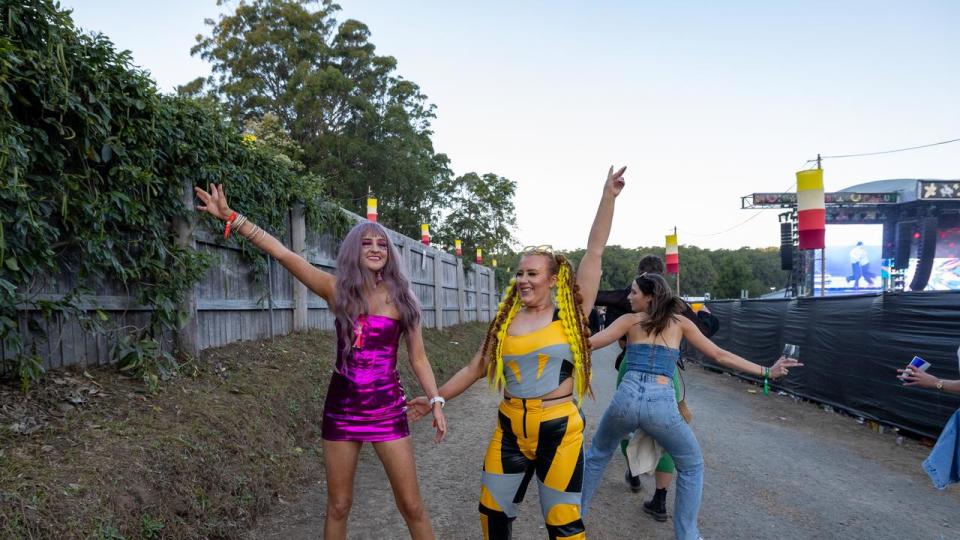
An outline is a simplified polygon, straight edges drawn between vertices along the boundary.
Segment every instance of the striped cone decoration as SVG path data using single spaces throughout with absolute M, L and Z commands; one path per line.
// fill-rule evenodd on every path
M 430 246 L 430 241 L 429 224 L 421 224 L 421 241 L 424 246 Z
M 825 245 L 825 204 L 822 168 L 796 172 L 797 182 L 797 203 L 798 215 L 799 249 L 806 250 L 823 249 Z
M 377 209 L 377 198 L 367 198 L 367 219 L 372 222 L 377 222 L 377 218 L 378 214 Z
M 677 235 L 675 232 L 674 234 L 666 235 L 666 272 L 669 274 L 679 274 L 679 250 L 677 240 Z

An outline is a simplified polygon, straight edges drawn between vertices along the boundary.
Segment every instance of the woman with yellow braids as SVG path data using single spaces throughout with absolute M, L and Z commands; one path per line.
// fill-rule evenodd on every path
M 575 274 L 569 261 L 546 246 L 524 248 L 514 280 L 510 283 L 481 348 L 470 362 L 440 388 L 440 396 L 450 401 L 485 375 L 493 386 L 504 391 L 497 423 L 484 460 L 479 508 L 483 539 L 511 539 L 511 525 L 530 479 L 536 474 L 543 517 L 550 539 L 586 539 L 580 510 L 583 467 L 583 417 L 577 404 L 590 390 L 590 349 L 587 317 L 597 294 L 601 272 L 601 256 L 610 232 L 615 200 L 623 188 L 625 167 L 616 171 L 610 167 L 585 253 Z M 415 419 L 429 412 L 426 397 L 407 402 Z

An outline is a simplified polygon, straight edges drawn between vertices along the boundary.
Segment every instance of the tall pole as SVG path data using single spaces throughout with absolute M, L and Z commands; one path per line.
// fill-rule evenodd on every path
M 821 297 L 825 296 L 825 274 L 826 276 L 825 267 L 825 243 L 824 246 L 821 250 L 821 263 L 820 267 L 821 273 Z M 818 152 L 817 165 L 818 169 L 821 169 L 821 156 Z
M 267 289 L 268 303 L 269 325 L 269 330 L 271 342 L 273 342 L 275 337 L 274 326 L 274 305 L 272 291 L 272 277 L 273 273 L 272 269 L 273 263 L 272 265 L 273 260 L 271 256 L 267 254 L 267 274 L 268 280 Z
M 679 297 L 681 296 L 680 289 L 680 268 L 678 263 L 676 279 L 677 295 Z M 674 230 L 674 238 L 677 238 L 677 228 L 675 225 Z M 677 249 L 679 252 L 679 245 L 677 245 Z

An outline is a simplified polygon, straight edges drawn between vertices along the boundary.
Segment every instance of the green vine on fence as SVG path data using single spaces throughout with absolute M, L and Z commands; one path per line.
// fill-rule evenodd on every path
M 79 318 L 86 329 L 105 331 L 105 314 L 84 308 L 81 297 L 91 291 L 76 285 L 59 300 L 43 300 L 35 294 L 47 281 L 66 274 L 77 275 L 76 283 L 118 283 L 137 291 L 137 303 L 153 307 L 150 323 L 143 328 L 114 330 L 111 338 L 116 359 L 139 374 L 157 373 L 157 365 L 174 362 L 157 344 L 183 324 L 180 301 L 203 276 L 209 262 L 202 252 L 178 245 L 174 223 L 191 218 L 183 200 L 184 186 L 223 183 L 229 186 L 232 204 L 269 230 L 283 233 L 286 210 L 296 201 L 304 202 L 311 227 L 328 227 L 338 222 L 339 212 L 326 209 L 319 179 L 303 173 L 274 146 L 244 140 L 240 127 L 230 123 L 215 102 L 160 94 L 148 74 L 133 66 L 128 52 L 119 52 L 105 36 L 85 34 L 76 29 L 69 15 L 50 0 L 0 5 L 0 234 L 0 339 L 24 388 L 40 377 L 42 366 L 35 342 L 28 348 L 19 313 L 26 306 L 48 319 L 58 312 Z M 28 318 L 26 330 L 36 335 L 42 330 Z M 248 260 L 263 259 L 245 248 Z

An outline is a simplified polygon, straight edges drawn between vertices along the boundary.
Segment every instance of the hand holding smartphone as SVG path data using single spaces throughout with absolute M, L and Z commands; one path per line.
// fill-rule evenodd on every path
M 906 380 L 905 376 L 907 370 L 914 370 L 920 372 L 925 372 L 929 368 L 931 364 L 927 362 L 919 356 L 914 356 L 912 360 L 908 364 L 905 369 L 904 373 L 897 377 L 904 381 Z

